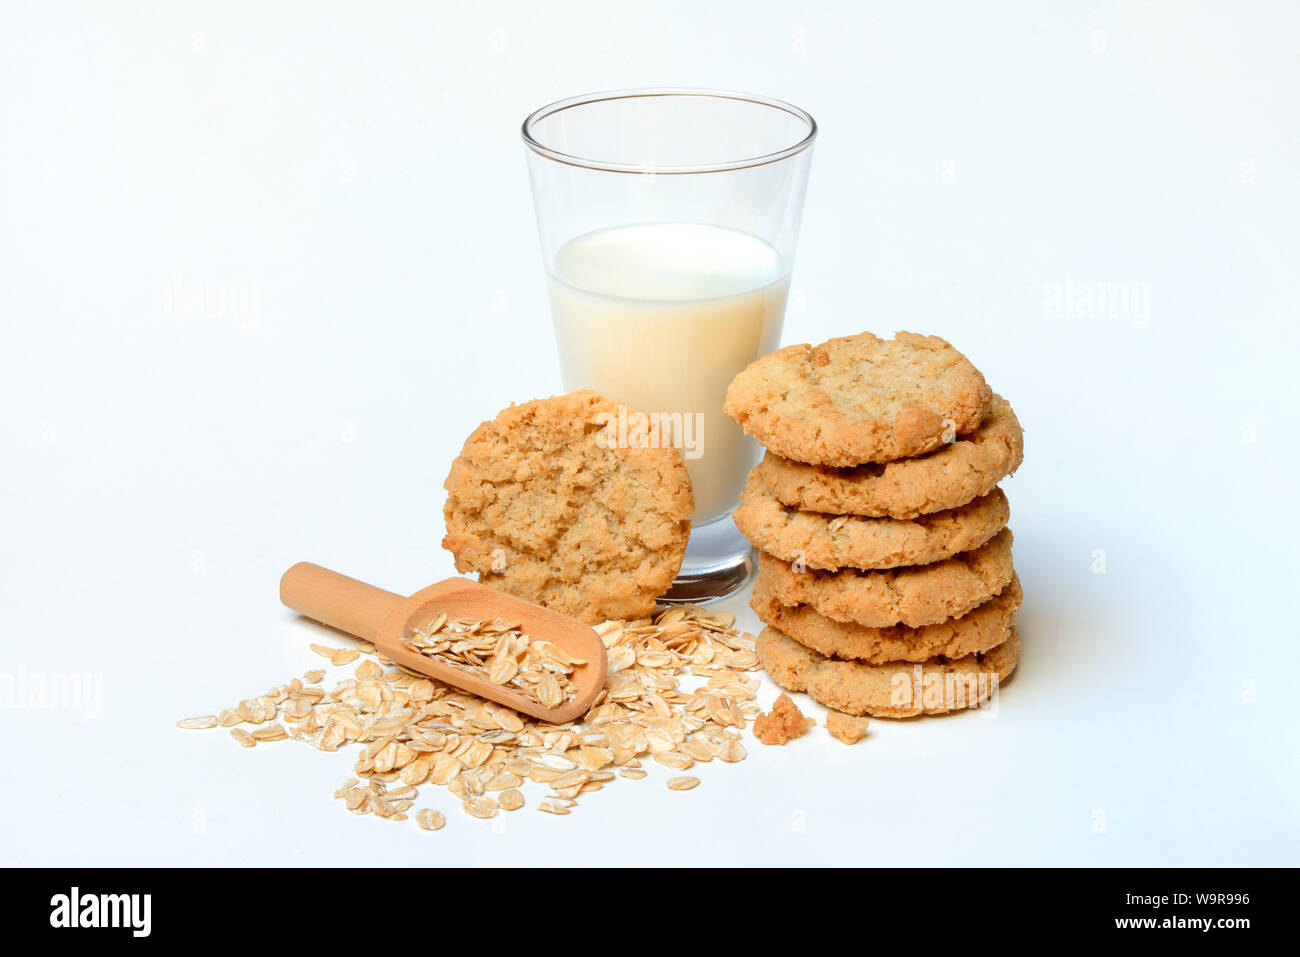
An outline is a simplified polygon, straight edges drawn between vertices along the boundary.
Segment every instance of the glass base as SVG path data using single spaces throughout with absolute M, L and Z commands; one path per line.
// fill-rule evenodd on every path
M 671 588 L 659 601 L 669 604 L 703 603 L 728 597 L 745 588 L 750 582 L 756 569 L 756 551 L 737 529 L 729 514 L 705 525 L 693 527 L 682 566 Z

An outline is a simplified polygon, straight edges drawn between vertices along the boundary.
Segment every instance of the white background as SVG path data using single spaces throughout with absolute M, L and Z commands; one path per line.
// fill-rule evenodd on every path
M 1296 555 L 1297 179 L 1298 10 L 1287 4 L 812 4 L 657 2 L 652 4 L 5 3 L 0 18 L 3 208 L 0 235 L 0 669 L 13 680 L 74 672 L 102 682 L 102 707 L 41 709 L 11 698 L 1 710 L 0 862 L 34 864 L 678 864 L 1297 863 Z M 450 818 L 442 833 L 348 815 L 330 796 L 354 759 L 287 742 L 243 751 L 223 732 L 180 732 L 176 719 L 225 707 L 320 664 L 306 644 L 334 637 L 278 605 L 277 578 L 294 561 L 309 559 L 408 592 L 454 572 L 441 541 L 442 478 L 466 434 L 505 404 L 560 390 L 518 123 L 531 108 L 578 91 L 659 84 L 736 88 L 788 98 L 821 121 L 785 342 L 906 328 L 949 336 L 1014 404 L 1027 432 L 1025 466 L 1007 485 L 1025 598 L 1021 670 L 1003 690 L 998 716 L 873 723 L 870 738 L 848 749 L 819 730 L 781 750 L 756 744 L 744 764 L 703 766 L 697 791 L 667 792 L 659 766 L 645 782 L 618 781 L 563 820 L 525 810 L 491 824 L 466 818 L 441 788 L 420 796 Z M 1070 280 L 1150 289 L 1150 319 L 1052 316 L 1050 288 Z M 256 309 L 186 307 L 195 292 L 256 302 Z

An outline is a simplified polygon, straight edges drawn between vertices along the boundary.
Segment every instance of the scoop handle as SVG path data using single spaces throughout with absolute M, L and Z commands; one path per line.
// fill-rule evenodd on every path
M 308 617 L 368 641 L 375 641 L 383 623 L 394 610 L 407 600 L 402 596 L 376 587 L 309 562 L 300 562 L 285 572 L 280 583 L 280 598 L 284 605 Z

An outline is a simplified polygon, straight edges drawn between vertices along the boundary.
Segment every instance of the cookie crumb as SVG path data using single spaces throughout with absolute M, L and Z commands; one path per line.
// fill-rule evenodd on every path
M 815 720 L 807 718 L 801 713 L 788 694 L 783 693 L 775 701 L 770 712 L 760 714 L 754 719 L 753 729 L 755 736 L 763 743 L 769 745 L 783 745 L 802 735 L 815 724 Z
M 834 737 L 847 744 L 854 744 L 867 734 L 868 721 L 866 718 L 853 716 L 833 710 L 828 713 L 825 725 L 829 733 Z

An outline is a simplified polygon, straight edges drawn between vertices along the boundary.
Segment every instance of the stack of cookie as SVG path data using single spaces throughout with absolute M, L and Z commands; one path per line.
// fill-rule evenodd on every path
M 983 702 L 1014 669 L 1020 653 L 1014 622 L 1023 595 L 1012 565 L 1008 502 L 996 484 L 1021 464 L 1022 430 L 1009 404 L 990 390 L 979 370 L 942 338 L 900 333 L 890 341 L 865 333 L 817 345 L 790 346 L 755 361 L 730 384 L 725 410 L 768 449 L 762 462 L 751 472 L 734 519 L 741 531 L 762 552 L 751 606 L 767 626 L 757 645 L 763 666 L 778 684 L 846 714 L 901 717 L 957 710 Z

